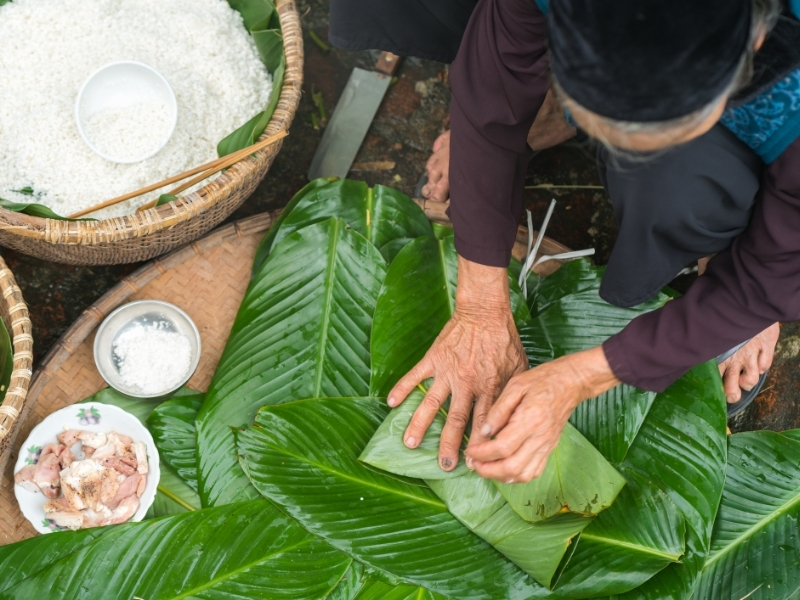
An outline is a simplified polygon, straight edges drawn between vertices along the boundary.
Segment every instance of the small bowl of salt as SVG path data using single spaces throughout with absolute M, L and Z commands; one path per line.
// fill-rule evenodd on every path
M 120 61 L 107 64 L 90 75 L 82 86 L 76 99 L 75 114 L 79 133 L 90 149 L 103 158 L 116 163 L 129 164 L 143 161 L 159 152 L 167 143 L 174 132 L 177 121 L 177 103 L 175 95 L 167 80 L 157 71 L 144 63 L 132 61 Z
M 105 381 L 113 388 L 130 396 L 145 398 L 161 397 L 176 391 L 190 379 L 199 364 L 201 349 L 200 335 L 195 324 L 183 310 L 169 303 L 157 300 L 140 300 L 123 305 L 111 313 L 98 328 L 94 343 L 94 357 L 98 370 Z

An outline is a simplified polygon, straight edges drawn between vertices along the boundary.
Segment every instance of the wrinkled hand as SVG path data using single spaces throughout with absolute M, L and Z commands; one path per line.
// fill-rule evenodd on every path
M 757 383 L 760 377 L 772 364 L 775 348 L 780 332 L 780 325 L 777 322 L 754 337 L 733 355 L 719 365 L 720 374 L 723 378 L 724 387 L 727 403 L 737 403 L 741 398 L 741 390 L 750 391 Z
M 484 477 L 510 483 L 528 482 L 542 474 L 550 454 L 555 448 L 564 427 L 573 411 L 582 401 L 600 394 L 620 383 L 611 370 L 600 346 L 591 349 L 562 357 L 515 376 L 511 379 L 490 411 L 481 434 L 484 438 L 494 436 L 490 441 L 471 440 L 466 452 L 468 466 Z
M 418 384 L 428 378 L 434 378 L 434 382 L 416 411 L 404 435 L 405 445 L 413 449 L 419 445 L 442 404 L 452 395 L 448 416 L 440 441 L 439 464 L 443 470 L 450 471 L 458 465 L 460 445 L 475 403 L 472 436 L 481 441 L 485 439 L 479 432 L 493 403 L 511 377 L 527 369 L 527 359 L 516 329 L 511 311 L 506 270 L 478 265 L 459 258 L 459 283 L 454 314 L 423 359 L 397 383 L 389 395 L 388 404 L 393 407 L 399 405 Z

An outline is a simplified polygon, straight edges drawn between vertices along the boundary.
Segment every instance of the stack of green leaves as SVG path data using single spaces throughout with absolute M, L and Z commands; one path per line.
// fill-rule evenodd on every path
M 92 399 L 121 405 L 144 421 L 153 433 L 163 465 L 158 497 L 149 521 L 85 531 L 56 533 L 0 548 L 0 598 L 31 598 L 47 588 L 49 598 L 299 598 L 337 600 L 604 598 L 645 599 L 794 598 L 800 585 L 800 543 L 797 525 L 800 508 L 800 434 L 749 433 L 729 437 L 727 473 L 724 399 L 715 365 L 700 365 L 662 394 L 649 394 L 623 386 L 585 403 L 574 415 L 543 477 L 531 485 L 506 486 L 482 479 L 460 464 L 451 474 L 440 471 L 436 458 L 445 409 L 417 450 L 404 448 L 401 435 L 423 392 L 416 392 L 396 410 L 385 404 L 386 392 L 427 350 L 453 312 L 457 262 L 450 231 L 430 225 L 414 202 L 393 190 L 354 182 L 319 180 L 301 190 L 259 248 L 252 279 L 211 387 L 205 397 L 185 391 L 164 402 L 128 399 L 108 390 Z M 641 312 L 658 306 L 665 298 L 632 310 L 610 307 L 596 297 L 601 271 L 584 262 L 575 262 L 542 281 L 531 278 L 527 303 L 512 282 L 513 313 L 533 365 L 598 343 Z

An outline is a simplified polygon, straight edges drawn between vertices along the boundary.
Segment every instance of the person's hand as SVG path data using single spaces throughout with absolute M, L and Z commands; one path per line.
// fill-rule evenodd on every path
M 598 347 L 562 357 L 515 376 L 508 383 L 489 413 L 481 433 L 484 438 L 494 436 L 492 440 L 480 441 L 471 439 L 466 452 L 467 465 L 483 477 L 510 483 L 528 482 L 542 474 L 547 463 L 547 459 L 558 443 L 562 431 L 574 409 L 584 400 L 598 395 L 621 383 L 611 371 L 602 348 Z
M 441 406 L 452 395 L 448 416 L 440 441 L 439 464 L 443 470 L 450 471 L 457 466 L 462 439 L 475 402 L 472 436 L 478 440 L 485 439 L 479 432 L 493 403 L 511 377 L 527 369 L 527 359 L 516 329 L 511 311 L 507 269 L 482 266 L 459 257 L 459 272 L 455 312 L 423 359 L 394 386 L 387 401 L 393 407 L 399 405 L 418 384 L 428 378 L 433 378 L 434 382 L 416 411 L 404 435 L 405 445 L 413 449 L 419 445 Z
M 760 377 L 772 364 L 775 348 L 780 332 L 780 325 L 776 323 L 754 337 L 733 355 L 719 365 L 720 374 L 723 378 L 724 389 L 728 403 L 738 402 L 741 398 L 741 390 L 749 391 L 757 384 Z
M 450 130 L 447 130 L 436 139 L 433 145 L 433 153 L 427 162 L 426 166 L 426 170 L 428 177 L 428 183 L 423 187 L 421 192 L 423 197 L 429 200 L 440 202 L 446 202 L 449 198 L 449 193 L 450 189 L 449 182 L 450 142 Z
M 528 146 L 535 151 L 543 150 L 557 145 L 574 137 L 578 130 L 567 122 L 564 110 L 552 88 L 547 93 L 542 105 L 528 134 L 527 139 Z

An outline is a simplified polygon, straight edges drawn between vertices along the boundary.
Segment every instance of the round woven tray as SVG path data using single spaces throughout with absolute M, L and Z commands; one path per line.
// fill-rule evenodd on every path
M 84 312 L 55 345 L 37 368 L 32 381 L 27 401 L 19 419 L 19 425 L 9 438 L 10 444 L 0 456 L 2 483 L 0 490 L 0 546 L 33 536 L 37 533 L 22 515 L 14 496 L 13 467 L 20 448 L 34 426 L 52 412 L 86 398 L 107 386 L 95 368 L 92 349 L 95 331 L 106 315 L 124 303 L 144 298 L 166 300 L 185 310 L 195 322 L 200 332 L 203 352 L 198 369 L 186 385 L 204 392 L 210 383 L 250 279 L 251 264 L 258 243 L 279 213 L 275 211 L 248 218 L 221 228 L 200 240 L 150 263 L 125 279 Z M 431 220 L 448 223 L 442 206 L 420 202 Z M 566 248 L 544 237 L 541 252 L 548 254 L 563 252 Z M 515 255 L 524 254 L 524 244 L 516 244 Z M 544 262 L 543 267 L 553 270 L 559 266 Z M 527 242 L 527 230 L 521 228 L 521 233 Z
M 13 364 L 10 383 L 0 406 L 0 458 L 6 454 L 20 419 L 18 418 L 25 405 L 32 374 L 33 350 L 32 326 L 27 308 L 13 274 L 0 256 L 0 289 L 2 296 L 0 303 L 0 316 L 11 338 L 13 353 Z
M 34 217 L 0 208 L 0 244 L 45 260 L 80 265 L 121 264 L 150 259 L 198 238 L 219 224 L 240 206 L 255 190 L 270 168 L 283 143 L 279 142 L 233 165 L 201 189 L 171 203 L 123 217 L 98 221 L 63 221 Z M 260 139 L 264 139 L 290 127 L 300 100 L 303 75 L 303 43 L 299 16 L 294 0 L 276 0 L 280 20 L 286 61 L 284 80 L 277 107 L 266 129 Z

